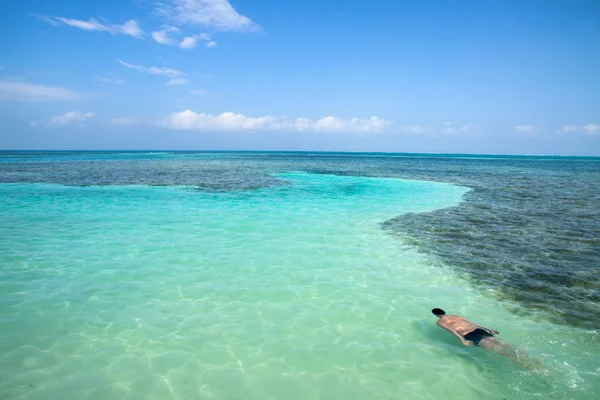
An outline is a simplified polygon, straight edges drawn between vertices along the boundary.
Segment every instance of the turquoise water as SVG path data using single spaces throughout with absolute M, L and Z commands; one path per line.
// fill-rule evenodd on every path
M 284 172 L 281 167 L 260 167 L 260 174 L 228 155 L 227 160 L 193 156 L 195 165 L 180 161 L 191 156 L 151 155 L 152 160 L 127 160 L 127 172 L 120 175 L 118 156 L 94 159 L 81 155 L 86 165 L 68 157 L 49 170 L 37 159 L 21 160 L 16 170 L 4 169 L 5 176 L 34 177 L 37 182 L 0 184 L 0 372 L 0 399 L 283 399 L 513 399 L 517 398 L 594 399 L 600 392 L 600 341 L 596 331 L 553 322 L 542 312 L 518 316 L 519 303 L 500 296 L 497 288 L 477 285 L 460 269 L 443 268 L 437 256 L 384 229 L 391 219 L 431 214 L 461 205 L 474 192 L 469 186 L 411 179 Z M 455 338 L 435 326 L 432 308 L 438 306 L 499 330 L 506 341 L 520 347 L 547 366 L 550 376 L 535 374 L 479 349 L 463 348 Z M 26 169 L 29 162 L 39 163 L 34 171 Z

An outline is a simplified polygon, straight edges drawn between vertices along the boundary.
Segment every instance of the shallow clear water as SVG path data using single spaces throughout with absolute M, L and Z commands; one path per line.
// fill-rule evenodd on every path
M 506 176 L 505 165 L 490 166 L 487 159 L 476 166 L 494 175 L 479 185 L 434 182 L 424 171 L 446 165 L 455 181 L 462 179 L 454 162 L 415 157 L 394 166 L 387 157 L 253 154 L 29 154 L 3 157 L 0 177 L 0 197 L 0 398 L 181 399 L 370 399 L 524 398 L 595 399 L 600 389 L 600 340 L 595 330 L 555 322 L 550 309 L 531 310 L 522 316 L 520 299 L 510 297 L 491 279 L 474 279 L 467 266 L 451 261 L 459 258 L 444 247 L 435 223 L 449 230 L 452 217 L 434 218 L 443 212 L 460 217 L 475 195 Z M 500 336 L 545 364 L 551 375 L 532 374 L 504 359 L 462 346 L 454 337 L 436 327 L 432 307 L 441 307 L 502 331 Z M 495 244 L 498 255 L 515 253 L 510 240 L 506 250 Z M 403 174 L 420 180 L 372 177 Z M 469 245 L 453 239 L 462 251 Z M 584 311 L 595 312 L 587 302 Z

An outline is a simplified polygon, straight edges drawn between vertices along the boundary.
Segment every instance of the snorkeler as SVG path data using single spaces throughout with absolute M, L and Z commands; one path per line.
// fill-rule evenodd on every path
M 468 347 L 475 346 L 481 347 L 489 351 L 493 351 L 509 358 L 526 369 L 528 367 L 522 363 L 528 358 L 520 353 L 510 345 L 499 340 L 495 337 L 499 332 L 481 325 L 477 324 L 457 315 L 446 315 L 445 311 L 435 307 L 431 312 L 438 317 L 437 325 L 453 334 L 460 339 L 463 344 Z M 528 360 L 535 363 L 534 360 Z

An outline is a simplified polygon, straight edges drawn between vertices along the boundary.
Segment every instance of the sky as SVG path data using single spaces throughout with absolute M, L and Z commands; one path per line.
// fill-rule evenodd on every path
M 5 0 L 0 3 L 0 149 L 125 150 L 294 150 L 525 154 L 600 155 L 600 2 L 596 0 L 460 0 L 335 0 L 27 0 Z

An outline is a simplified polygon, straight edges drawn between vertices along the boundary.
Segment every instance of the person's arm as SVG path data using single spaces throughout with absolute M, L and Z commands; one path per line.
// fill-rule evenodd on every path
M 465 346 L 470 347 L 474 345 L 475 344 L 471 341 L 464 339 L 465 338 L 454 330 L 442 324 L 441 325 L 439 320 L 436 324 L 440 327 L 446 330 L 456 336 Z

